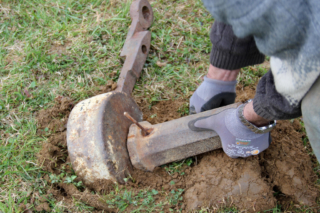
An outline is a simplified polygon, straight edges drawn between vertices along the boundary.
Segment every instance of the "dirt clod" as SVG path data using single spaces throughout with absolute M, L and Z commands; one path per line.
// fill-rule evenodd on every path
M 75 104 L 71 99 L 66 97 L 59 96 L 55 98 L 55 104 L 52 108 L 48 109 L 40 110 L 37 116 L 38 126 L 39 130 L 43 130 L 43 129 L 47 128 L 52 131 L 57 132 L 62 132 L 65 130 L 68 116 L 71 111 L 71 110 Z
M 43 211 L 50 212 L 51 210 L 51 208 L 50 208 L 48 203 L 44 202 L 45 203 L 42 203 L 36 206 L 36 211 L 40 211 L 39 212 Z
M 273 196 L 272 187 L 261 176 L 261 168 L 259 164 L 259 159 L 255 157 L 251 157 L 244 159 L 233 159 L 224 154 L 223 151 L 219 150 L 211 153 L 202 158 L 201 162 L 193 170 L 187 183 L 187 190 L 185 194 L 185 197 L 188 209 L 196 209 L 199 207 L 215 205 L 228 205 L 233 204 L 241 210 L 259 211 L 269 209 L 275 207 L 276 200 Z
M 310 158 L 305 149 L 301 140 L 303 134 L 295 130 L 295 126 L 289 121 L 281 121 L 277 123 L 277 128 L 271 133 L 273 141 L 271 145 L 261 156 L 260 163 L 265 170 L 265 174 L 269 176 L 270 182 L 272 181 L 272 187 L 283 194 L 278 200 L 283 204 L 287 204 L 292 201 L 310 206 L 316 205 L 316 198 L 318 195 L 318 191 L 314 184 L 316 180 L 316 176 L 312 169 Z

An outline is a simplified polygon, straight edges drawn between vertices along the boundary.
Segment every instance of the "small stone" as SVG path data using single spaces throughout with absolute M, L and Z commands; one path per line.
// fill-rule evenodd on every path
M 157 61 L 156 65 L 157 63 L 157 66 L 161 67 L 165 67 L 167 64 L 168 63 L 164 62 Z
M 108 84 L 105 86 L 109 87 L 113 87 L 111 86 L 115 83 L 111 80 L 108 80 L 107 83 Z
M 112 90 L 115 90 L 117 87 L 117 83 L 113 83 L 111 87 Z

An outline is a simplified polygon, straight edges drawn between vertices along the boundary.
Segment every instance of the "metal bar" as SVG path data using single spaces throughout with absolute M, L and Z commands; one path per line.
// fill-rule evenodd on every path
M 203 153 L 217 149 L 222 148 L 220 139 L 216 132 L 212 131 L 195 132 L 189 129 L 188 125 L 189 121 L 202 117 L 210 116 L 230 108 L 236 108 L 239 104 L 230 105 L 201 113 L 184 117 L 163 123 L 152 125 L 147 122 L 140 122 L 141 125 L 147 128 L 153 128 L 152 132 L 147 136 L 143 136 L 138 129 L 136 125 L 131 125 L 128 136 L 127 142 L 127 146 L 130 158 L 131 161 L 134 167 L 147 171 L 153 171 L 154 168 L 158 166 L 183 159 Z
M 129 113 L 125 112 L 124 111 L 124 115 L 136 125 L 140 128 L 141 131 L 143 136 L 145 136 L 149 135 L 148 131 L 135 120 Z
M 130 9 L 130 13 L 132 21 L 124 46 L 121 53 L 121 57 L 126 57 L 126 59 L 122 69 L 117 83 L 117 87 L 116 91 L 123 92 L 130 95 L 134 87 L 136 80 L 140 77 L 141 71 L 146 60 L 150 49 L 151 33 L 147 29 L 151 26 L 153 19 L 153 13 L 152 8 L 147 0 L 138 0 L 133 2 Z

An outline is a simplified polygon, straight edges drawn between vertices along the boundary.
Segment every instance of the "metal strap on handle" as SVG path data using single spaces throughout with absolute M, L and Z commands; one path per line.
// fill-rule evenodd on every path
M 151 25 L 153 21 L 153 12 L 151 6 L 147 0 L 137 0 L 132 3 L 130 9 L 130 13 L 132 21 L 124 46 L 121 53 L 121 56 L 126 58 L 124 65 L 122 69 L 117 83 L 117 87 L 116 91 L 124 92 L 130 96 L 134 87 L 136 80 L 140 77 L 141 71 L 149 53 L 151 37 L 151 33 L 147 30 Z

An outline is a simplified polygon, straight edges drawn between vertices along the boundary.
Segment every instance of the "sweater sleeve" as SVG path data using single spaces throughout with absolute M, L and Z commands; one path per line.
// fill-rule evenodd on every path
M 203 0 L 204 4 L 215 19 L 225 23 L 231 25 L 236 36 L 242 38 L 252 35 L 260 52 L 271 57 L 271 68 L 274 79 L 275 89 L 286 98 L 290 105 L 298 106 L 303 98 L 320 74 L 320 7 L 319 0 Z
M 229 70 L 233 70 L 242 68 L 246 66 L 258 64 L 262 63 L 266 57 L 260 53 L 256 46 L 255 42 L 252 36 L 244 37 L 246 38 L 239 38 L 234 35 L 233 31 L 231 26 L 221 22 L 215 21 L 212 27 L 210 35 L 210 39 L 212 43 L 212 48 L 210 58 L 210 62 L 213 66 L 224 69 Z
M 266 55 L 281 57 L 281 53 L 283 57 L 289 52 L 294 56 L 299 50 L 304 42 L 309 22 L 309 18 L 307 17 L 305 12 L 308 8 L 307 1 L 301 0 L 203 0 L 204 4 L 213 17 L 219 21 L 223 22 L 232 26 L 236 36 L 243 38 L 252 35 L 255 39 L 259 50 Z
M 256 90 L 256 94 L 253 100 L 253 104 L 254 110 L 258 115 L 266 119 L 271 120 L 283 120 L 296 118 L 301 116 L 301 102 L 294 106 L 290 104 L 286 98 L 277 92 L 275 87 L 273 75 L 270 69 L 261 79 L 258 84 Z

